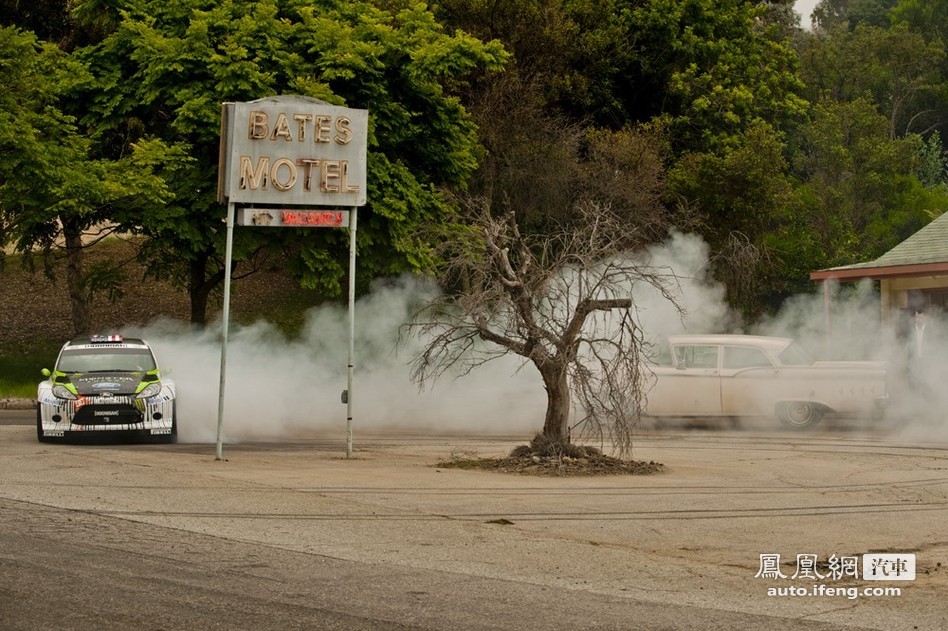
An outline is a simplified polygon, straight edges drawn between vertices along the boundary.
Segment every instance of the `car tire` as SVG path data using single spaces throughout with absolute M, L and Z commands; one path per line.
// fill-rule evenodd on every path
M 176 404 L 176 400 L 172 406 L 172 425 L 171 432 L 166 438 L 165 442 L 169 444 L 177 443 L 177 421 Z
M 50 439 L 44 436 L 42 429 L 42 416 L 41 407 L 39 402 L 36 407 L 37 418 L 36 419 L 36 423 L 37 441 L 41 443 L 45 443 L 50 442 Z
M 802 429 L 814 426 L 821 420 L 824 414 L 823 408 L 818 404 L 806 401 L 792 401 L 778 404 L 776 414 L 779 420 L 786 426 L 795 429 Z

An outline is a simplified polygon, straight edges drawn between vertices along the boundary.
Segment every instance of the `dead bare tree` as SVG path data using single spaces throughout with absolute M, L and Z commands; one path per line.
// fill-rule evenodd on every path
M 555 233 L 532 238 L 521 233 L 513 211 L 494 217 L 487 202 L 467 204 L 468 220 L 442 239 L 442 281 L 450 281 L 461 289 L 441 295 L 421 310 L 411 326 L 426 344 L 412 365 L 412 379 L 422 385 L 452 369 L 463 374 L 491 360 L 512 353 L 533 364 L 540 373 L 548 396 L 542 435 L 547 441 L 565 446 L 571 441 L 570 415 L 575 403 L 581 435 L 611 441 L 620 455 L 631 454 L 633 431 L 645 398 L 647 342 L 638 323 L 633 289 L 638 283 L 652 287 L 678 308 L 676 279 L 669 269 L 653 268 L 631 255 L 628 225 L 607 207 L 587 202 L 574 209 L 570 222 Z

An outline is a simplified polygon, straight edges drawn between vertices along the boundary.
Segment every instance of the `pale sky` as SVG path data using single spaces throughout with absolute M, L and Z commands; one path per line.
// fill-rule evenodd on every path
M 817 4 L 819 0 L 796 0 L 794 4 L 794 8 L 797 13 L 801 15 L 801 25 L 805 28 L 810 28 L 810 15 Z

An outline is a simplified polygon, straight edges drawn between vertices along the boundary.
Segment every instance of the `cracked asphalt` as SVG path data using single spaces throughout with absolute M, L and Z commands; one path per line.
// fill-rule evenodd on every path
M 356 437 L 354 458 L 346 458 L 343 436 L 313 435 L 289 442 L 224 445 L 224 461 L 215 460 L 214 445 L 37 444 L 30 411 L 0 410 L 0 629 L 209 628 L 248 629 L 508 629 L 944 629 L 945 595 L 948 591 L 948 443 L 907 439 L 891 432 L 831 428 L 803 433 L 669 426 L 640 431 L 633 458 L 665 463 L 667 471 L 652 476 L 535 477 L 437 467 L 454 453 L 501 457 L 525 437 L 378 433 Z M 830 575 L 829 559 L 883 553 L 916 555 L 915 581 L 878 581 Z M 761 577 L 762 555 L 778 556 L 783 578 Z M 800 556 L 815 557 L 819 580 L 798 571 Z M 868 595 L 865 589 L 898 588 L 901 594 Z M 836 595 L 811 595 L 818 584 L 835 589 Z

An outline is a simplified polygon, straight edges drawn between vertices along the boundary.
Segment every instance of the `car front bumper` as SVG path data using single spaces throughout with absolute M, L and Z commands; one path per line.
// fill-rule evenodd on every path
M 175 409 L 173 396 L 164 390 L 157 395 L 144 400 L 131 396 L 82 396 L 75 400 L 58 399 L 49 392 L 40 394 L 38 400 L 37 432 L 44 438 L 61 438 L 82 433 L 97 432 L 143 432 L 152 436 L 171 435 L 175 428 L 174 420 Z

